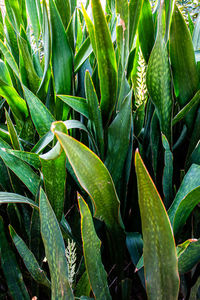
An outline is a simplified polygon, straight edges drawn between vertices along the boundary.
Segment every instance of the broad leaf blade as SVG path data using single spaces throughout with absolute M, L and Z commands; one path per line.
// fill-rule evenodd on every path
M 136 33 L 139 21 L 142 8 L 143 4 L 143 0 L 130 0 L 129 5 L 129 50 L 131 50 L 133 45 L 135 34 Z
M 79 194 L 78 196 L 78 200 L 81 216 L 81 232 L 83 244 L 83 250 L 86 268 L 91 286 L 96 299 L 111 299 L 111 298 L 107 282 L 107 275 L 101 260 L 101 254 L 100 249 L 101 243 L 95 231 L 95 230 L 91 214 L 87 204 Z
M 178 265 L 174 240 L 170 223 L 161 199 L 143 162 L 138 152 L 136 152 L 135 159 L 136 170 L 138 186 L 139 202 L 142 223 L 142 227 L 144 246 L 144 266 L 148 298 L 151 299 L 165 299 L 176 300 L 178 297 L 179 286 Z
M 178 264 L 179 272 L 182 274 L 190 271 L 200 260 L 200 240 L 188 240 L 182 244 L 177 246 L 177 248 L 184 248 L 184 244 L 187 244 L 184 250 L 185 251 L 182 251 L 178 258 Z
M 50 271 L 51 279 L 51 283 L 52 299 L 74 299 L 73 295 L 68 279 L 68 269 L 67 262 L 65 254 L 65 247 L 64 243 L 58 222 L 55 215 L 45 194 L 41 188 L 40 193 L 40 211 L 41 231 L 42 237 L 44 244 L 45 248 L 45 252 L 49 267 Z
M 89 118 L 88 113 L 88 105 L 85 99 L 80 97 L 69 96 L 65 95 L 58 95 L 59 98 L 64 102 L 71 107 L 76 111 L 80 113 L 87 118 Z

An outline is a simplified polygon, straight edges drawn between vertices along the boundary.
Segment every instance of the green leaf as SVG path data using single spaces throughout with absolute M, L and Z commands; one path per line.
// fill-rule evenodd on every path
M 117 89 L 117 65 L 113 46 L 110 33 L 108 27 L 104 13 L 101 5 L 100 0 L 91 0 L 92 7 L 92 11 L 94 20 L 95 34 L 96 45 L 98 45 L 97 50 L 96 48 L 97 53 L 98 71 L 100 81 L 101 99 L 100 108 L 101 106 L 102 117 L 104 124 L 107 124 L 110 119 L 116 103 Z
M 162 140 L 163 146 L 165 150 L 164 157 L 164 164 L 163 179 L 162 184 L 163 182 L 163 189 L 164 197 L 164 202 L 166 209 L 168 209 L 172 201 L 173 197 L 173 155 L 170 148 L 169 144 L 165 136 L 163 134 L 162 136 Z
M 70 0 L 55 0 L 55 3 L 59 13 L 65 29 L 67 29 L 67 27 L 69 23 L 71 15 L 71 9 Z
M 174 240 L 172 231 L 168 216 L 161 199 L 153 182 L 137 150 L 135 157 L 135 162 L 138 186 L 139 202 L 142 224 L 142 229 L 144 245 L 144 266 L 148 298 L 149 299 L 167 299 L 176 300 L 178 297 L 179 286 L 178 265 Z
M 0 60 L 0 76 L 1 80 L 5 82 L 7 85 L 12 86 L 12 82 L 9 71 L 8 72 L 8 68 L 7 68 L 5 63 L 3 62 L 5 61 Z
M 12 155 L 13 155 L 18 158 L 32 166 L 36 169 L 40 169 L 41 165 L 39 158 L 39 155 L 38 155 L 34 153 L 22 151 L 10 149 L 6 149 L 6 152 Z
M 84 42 L 78 51 L 75 57 L 74 62 L 74 73 L 76 74 L 80 69 L 83 64 L 87 59 L 89 57 L 93 50 L 90 42 L 90 38 L 88 37 Z
M 190 101 L 190 102 L 185 105 L 177 114 L 173 119 L 172 124 L 173 126 L 178 122 L 184 118 L 187 114 L 194 106 L 200 102 L 200 89 L 195 95 Z
M 56 120 L 54 118 L 49 111 L 41 101 L 41 100 L 34 95 L 29 89 L 24 86 L 23 86 L 25 97 L 30 111 L 31 117 L 36 128 L 36 129 L 41 137 L 42 136 L 46 134 L 50 129 L 51 123 Z
M 51 284 L 50 283 L 44 272 L 40 267 L 35 257 L 31 251 L 29 249 L 23 240 L 17 234 L 14 229 L 10 224 L 9 226 L 10 234 L 15 245 L 26 267 L 31 275 L 35 281 L 49 288 Z
M 162 35 L 163 30 L 162 19 L 162 14 L 160 11 L 159 20 L 158 31 L 156 41 L 152 51 L 149 59 L 146 78 L 147 88 L 153 103 L 155 106 L 157 114 L 159 119 L 161 130 L 168 140 L 171 145 L 172 109 L 173 102 L 172 97 L 171 86 L 170 69 L 169 65 L 168 56 L 167 46 Z
M 177 246 L 177 251 L 180 251 L 180 249 L 183 249 L 179 255 L 178 256 L 178 263 L 179 273 L 181 274 L 189 272 L 200 260 L 200 240 L 191 239 L 186 241 L 182 244 Z
M 85 271 L 79 280 L 75 288 L 75 296 L 77 297 L 81 297 L 81 295 L 89 296 L 91 291 L 91 287 L 88 276 L 87 271 Z
M 12 121 L 7 111 L 5 109 L 6 119 L 7 125 L 10 136 L 11 141 L 13 148 L 17 150 L 21 150 L 21 147 L 18 136 L 13 123 L 12 122 Z
M 124 167 L 124 165 L 127 154 L 130 141 L 131 125 L 132 110 L 131 106 L 132 92 L 130 92 L 122 104 L 119 112 L 111 124 L 108 129 L 108 147 L 106 159 L 105 164 L 109 171 L 111 175 L 116 187 L 118 187 L 120 182 L 122 179 L 122 174 Z
M 33 201 L 26 197 L 13 193 L 4 192 L 0 192 L 0 204 L 11 203 L 21 203 L 28 204 L 34 207 L 38 208 L 38 205 Z
M 43 190 L 41 188 L 40 193 L 40 213 L 41 229 L 41 233 L 43 241 L 45 248 L 45 252 L 50 271 L 51 281 L 51 285 L 52 299 L 74 299 L 71 287 L 70 287 L 68 279 L 68 267 L 66 258 L 65 253 L 65 246 L 57 219 Z
M 87 118 L 89 118 L 88 113 L 88 105 L 86 101 L 86 99 L 79 97 L 70 96 L 64 95 L 57 95 L 60 99 L 71 107 L 76 111 L 80 113 L 86 117 Z
M 26 0 L 26 4 L 30 20 L 33 30 L 33 31 L 35 38 L 36 43 L 38 43 L 38 41 L 40 34 L 40 26 L 38 13 L 37 9 L 37 5 L 36 0 Z
M 185 21 L 177 6 L 175 6 L 173 15 L 172 20 L 170 34 L 170 58 L 172 70 L 174 85 L 175 94 L 181 106 L 182 107 L 189 102 L 190 99 L 194 96 L 198 89 L 199 81 L 193 46 L 191 36 L 189 30 Z M 187 125 L 192 126 L 195 109 L 186 117 Z
M 95 38 L 95 32 L 94 25 L 88 15 L 83 5 L 81 5 L 83 14 L 87 28 L 89 35 L 90 40 L 94 54 L 95 54 L 96 57 L 97 55 L 96 43 Z
M 188 217 L 196 205 L 199 203 L 200 199 L 200 166 L 198 165 L 193 164 L 188 171 L 185 176 L 178 191 L 174 200 L 168 212 L 169 217 L 174 231 L 174 235 L 182 228 L 186 221 Z
M 19 95 L 13 87 L 6 84 L 4 81 L 0 80 L 0 95 L 5 98 L 9 105 L 11 110 L 16 117 L 22 120 L 24 120 L 28 115 L 28 111 L 26 103 Z
M 59 142 L 50 151 L 45 154 L 40 155 L 40 159 L 42 167 L 42 171 L 44 178 L 44 182 L 46 194 L 48 198 L 56 216 L 57 220 L 60 222 L 63 213 L 64 207 L 65 193 L 66 171 L 66 157 L 65 153 L 61 148 Z
M 199 50 L 200 48 L 200 14 L 199 14 L 196 20 L 196 22 L 193 33 L 192 39 L 194 50 Z
M 27 81 L 27 87 L 34 93 L 36 93 L 37 92 L 40 85 L 41 80 L 38 76 L 35 69 L 33 62 L 33 60 L 31 57 L 28 47 L 27 41 L 23 38 L 20 36 L 18 36 L 18 41 L 20 52 L 21 57 L 19 58 L 23 60 L 24 74 L 26 82 L 23 82 L 23 84 L 26 84 Z M 20 63 L 21 65 L 21 60 Z
M 131 50 L 132 49 L 134 40 L 138 25 L 142 8 L 144 0 L 130 0 L 129 5 L 129 12 L 128 10 L 129 16 L 129 50 Z
M 16 33 L 8 17 L 5 17 L 6 34 L 7 41 L 11 50 L 11 52 L 14 58 L 16 63 L 19 64 L 19 51 L 18 46 Z
M 1 148 L 0 151 L 0 156 L 3 160 L 7 167 L 11 169 L 17 176 L 27 187 L 32 193 L 34 195 L 36 195 L 37 192 L 39 187 L 40 180 L 38 176 L 33 171 L 30 166 L 29 166 L 21 160 L 18 158 L 6 152 L 7 151 L 3 148 Z
M 7 47 L 3 42 L 4 41 L 0 40 L 0 50 L 5 58 L 6 58 L 6 60 L 9 65 L 16 75 L 18 78 L 19 76 L 19 69 L 15 60 L 13 56 Z
M 56 94 L 71 94 L 72 71 L 72 52 L 70 47 L 68 41 L 62 21 L 58 11 L 53 0 L 50 0 L 49 3 L 50 12 L 50 16 L 52 35 L 52 64 L 54 76 L 55 84 Z
M 139 39 L 140 43 L 140 47 L 142 51 L 143 56 L 146 62 L 148 63 L 149 58 L 154 44 L 154 27 L 152 11 L 151 6 L 149 0 L 144 0 L 143 3 L 140 19 L 138 27 Z
M 101 254 L 100 249 L 101 243 L 95 231 L 95 230 L 91 214 L 87 204 L 82 197 L 78 194 L 78 200 L 81 217 L 81 232 L 83 244 L 83 249 L 85 264 L 92 290 L 96 299 L 111 299 L 111 297 L 108 286 L 107 281 L 107 275 L 101 260 Z
M 13 299 L 20 300 L 24 299 L 25 300 L 29 300 L 30 298 L 23 280 L 22 274 L 19 267 L 17 263 L 17 260 L 14 253 L 11 249 L 5 234 L 5 230 L 2 217 L 0 215 L 0 243 L 1 263 L 1 267 L 3 271 L 8 286 L 9 292 L 13 298 Z
M 102 118 L 98 100 L 94 85 L 93 84 L 92 79 L 89 73 L 90 72 L 86 72 L 85 79 L 85 87 L 86 95 L 88 106 L 88 111 L 89 119 L 93 126 L 96 136 L 97 143 L 101 158 L 103 159 L 104 155 L 104 134 L 103 129 Z
M 54 123 L 52 126 L 52 130 L 58 139 L 62 146 L 77 177 L 79 182 L 86 191 L 90 196 L 93 201 L 95 208 L 95 216 L 100 219 L 104 221 L 108 228 L 112 230 L 116 227 L 120 229 L 124 227 L 120 216 L 119 207 L 119 202 L 112 179 L 108 171 L 100 159 L 87 147 L 70 136 L 56 130 Z

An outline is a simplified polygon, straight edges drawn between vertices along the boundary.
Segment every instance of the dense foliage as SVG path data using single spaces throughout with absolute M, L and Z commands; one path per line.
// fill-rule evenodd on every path
M 199 299 L 200 249 L 200 113 L 200 26 L 199 2 L 166 0 L 155 1 L 143 0 L 107 0 L 105 13 L 99 0 L 88 0 L 85 7 L 77 8 L 75 0 L 5 0 L 6 12 L 4 19 L 0 14 L 0 240 L 0 299 L 81 299 L 148 299 L 152 300 Z

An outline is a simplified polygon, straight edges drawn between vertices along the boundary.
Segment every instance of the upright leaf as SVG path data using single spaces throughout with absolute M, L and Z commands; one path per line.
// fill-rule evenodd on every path
M 129 5 L 129 11 L 128 9 L 129 17 L 129 50 L 131 50 L 133 45 L 135 34 L 136 33 L 139 21 L 142 8 L 144 0 L 130 0 Z
M 169 65 L 168 56 L 167 46 L 164 41 L 163 34 L 162 13 L 163 15 L 162 9 L 160 9 L 158 31 L 156 41 L 152 51 L 149 59 L 146 78 L 147 82 L 147 88 L 153 103 L 155 106 L 156 110 L 159 120 L 162 133 L 167 137 L 169 143 L 171 144 L 172 110 L 172 106 L 173 104 L 171 86 L 170 69 Z
M 17 260 L 14 253 L 10 247 L 9 243 L 5 234 L 5 230 L 3 220 L 1 216 L 0 217 L 0 244 L 1 262 L 1 266 L 8 285 L 9 292 L 13 298 L 14 299 L 19 300 L 23 299 L 26 300 L 30 299 L 30 298 L 23 280 L 22 274 L 19 267 L 17 263 Z
M 172 201 L 173 197 L 173 155 L 170 149 L 169 143 L 164 135 L 162 135 L 162 140 L 163 146 L 165 150 L 164 157 L 164 161 L 163 180 L 163 189 L 164 197 L 164 202 L 166 209 L 168 209 Z
M 26 4 L 30 20 L 33 30 L 35 38 L 36 43 L 38 43 L 38 41 L 40 34 L 40 25 L 38 13 L 37 9 L 37 5 L 36 0 L 26 0 Z
M 144 266 L 147 290 L 148 298 L 153 300 L 157 299 L 176 300 L 178 297 L 179 286 L 178 265 L 174 239 L 168 216 L 161 199 L 153 182 L 138 152 L 135 153 L 135 162 L 138 186 L 139 202 L 142 224 L 142 229 L 144 245 Z
M 94 21 L 95 33 L 95 37 L 97 48 L 96 47 L 97 52 L 98 70 L 100 82 L 101 97 L 101 101 L 100 105 L 104 124 L 107 124 L 110 119 L 112 113 L 116 102 L 117 84 L 117 65 L 113 46 L 110 33 L 108 27 L 104 13 L 101 5 L 100 0 L 92 0 L 92 9 Z
M 54 148 L 47 153 L 42 155 L 40 155 L 40 159 L 42 167 L 42 171 L 44 178 L 45 190 L 52 207 L 56 216 L 58 221 L 61 221 L 62 216 L 64 207 L 65 192 L 66 172 L 66 157 L 65 152 L 61 148 L 59 142 Z
M 83 249 L 84 257 L 86 268 L 91 286 L 96 299 L 111 299 L 111 297 L 108 286 L 107 281 L 107 277 L 101 258 L 101 254 L 100 249 L 101 243 L 95 231 L 95 230 L 91 214 L 87 204 L 82 197 L 78 194 L 78 200 L 81 216 L 81 232 L 83 244 Z
M 66 258 L 65 253 L 65 247 L 60 228 L 58 222 L 49 202 L 43 190 L 41 188 L 40 193 L 40 212 L 41 230 L 42 238 L 44 243 L 46 256 L 50 271 L 51 281 L 51 285 L 52 299 L 74 299 L 73 293 L 68 280 L 68 267 Z
M 29 249 L 25 243 L 19 236 L 15 231 L 13 227 L 11 225 L 9 226 L 10 234 L 15 245 L 26 266 L 26 267 L 35 281 L 46 286 L 50 288 L 50 283 L 44 272 L 40 267 L 35 257 L 31 251 Z

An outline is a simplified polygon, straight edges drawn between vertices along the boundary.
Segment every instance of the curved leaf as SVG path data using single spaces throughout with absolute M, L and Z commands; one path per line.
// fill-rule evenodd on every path
M 100 249 L 101 243 L 95 231 L 95 230 L 91 214 L 87 204 L 82 197 L 78 194 L 78 199 L 79 207 L 81 215 L 81 232 L 83 244 L 83 250 L 86 268 L 91 286 L 96 299 L 111 299 L 111 297 L 108 286 L 107 281 L 107 275 L 103 266 L 101 258 L 101 254 Z
M 175 244 L 170 223 L 168 217 L 168 216 L 161 199 L 153 182 L 137 150 L 135 157 L 135 162 L 138 186 L 139 202 L 142 224 L 142 229 L 144 245 L 144 266 L 148 299 L 156 300 L 155 299 L 177 300 L 178 296 L 179 287 L 178 264 L 176 253 Z
M 188 171 L 185 176 L 178 191 L 174 200 L 168 212 L 169 217 L 175 234 L 181 229 L 190 214 L 194 208 L 199 202 L 200 185 L 200 166 L 198 165 L 193 164 Z
M 45 252 L 50 271 L 51 281 L 51 285 L 52 299 L 74 299 L 72 290 L 69 284 L 68 277 L 68 267 L 66 258 L 65 253 L 65 247 L 60 228 L 57 220 L 55 215 L 45 194 L 41 188 L 40 193 L 40 213 L 41 229 L 41 233 L 45 248 Z
M 14 193 L 2 192 L 0 192 L 0 204 L 11 203 L 21 203 L 28 204 L 34 207 L 38 208 L 38 206 L 35 202 L 28 198 Z
M 200 240 L 191 240 L 193 239 L 185 241 L 183 244 L 177 246 L 177 250 L 180 250 L 180 248 L 184 248 L 183 249 L 178 257 L 178 264 L 179 272 L 182 274 L 190 271 L 200 260 Z
M 80 113 L 86 117 L 87 118 L 89 118 L 88 113 L 88 105 L 86 101 L 86 99 L 78 97 L 63 95 L 57 95 L 60 99 L 71 107 L 76 111 Z

